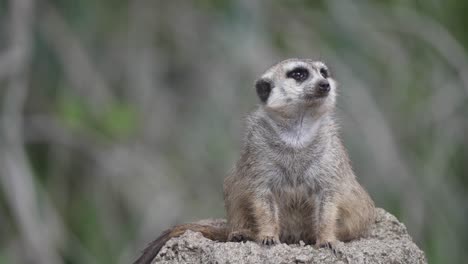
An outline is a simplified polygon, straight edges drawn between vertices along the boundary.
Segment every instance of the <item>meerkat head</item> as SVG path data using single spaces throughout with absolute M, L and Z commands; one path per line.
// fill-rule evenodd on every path
M 275 65 L 268 70 L 256 81 L 255 86 L 258 96 L 261 102 L 266 109 L 285 113 L 302 108 L 316 110 L 317 113 L 324 112 L 334 108 L 336 97 L 336 82 L 331 78 L 329 70 L 323 62 L 306 59 L 288 59 Z

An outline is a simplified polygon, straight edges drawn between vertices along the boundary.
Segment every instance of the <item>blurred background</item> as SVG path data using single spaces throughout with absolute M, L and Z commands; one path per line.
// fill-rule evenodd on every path
M 193 0 L 152 1 L 140 0 L 0 0 L 0 263 L 130 263 L 144 246 L 164 229 L 174 224 L 210 217 L 224 217 L 222 190 L 223 179 L 238 157 L 243 131 L 243 117 L 259 103 L 253 88 L 254 79 L 275 62 L 290 57 L 306 57 L 325 61 L 340 84 L 338 111 L 344 141 L 349 151 L 356 174 L 379 206 L 394 214 L 405 223 L 414 240 L 426 252 L 429 263 L 461 263 L 467 260 L 468 216 L 468 1 L 455 0 L 265 1 Z

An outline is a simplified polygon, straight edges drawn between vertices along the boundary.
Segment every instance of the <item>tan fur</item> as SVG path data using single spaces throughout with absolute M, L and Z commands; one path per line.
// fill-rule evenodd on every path
M 271 84 L 271 92 L 259 95 L 263 103 L 247 119 L 246 133 L 240 159 L 224 183 L 224 193 L 228 224 L 227 228 L 205 227 L 185 225 L 176 227 L 165 233 L 149 246 L 142 256 L 142 260 L 152 259 L 169 238 L 180 235 L 188 229 L 199 231 L 208 238 L 220 241 L 238 241 L 253 240 L 266 245 L 280 243 L 297 243 L 301 241 L 321 247 L 332 247 L 337 240 L 348 241 L 363 236 L 374 219 L 374 204 L 370 197 L 357 181 L 352 169 L 345 149 L 339 137 L 334 115 L 336 96 L 336 83 L 331 77 L 323 75 L 322 70 L 327 68 L 323 63 L 311 60 L 289 59 L 270 68 L 260 79 Z M 299 67 L 305 68 L 309 74 L 307 79 L 299 81 L 288 76 L 290 72 Z M 330 89 L 324 96 L 319 90 L 319 84 L 324 81 L 330 84 Z M 135 263 L 151 263 L 146 260 Z
M 212 240 L 223 242 L 225 242 L 228 234 L 225 226 L 219 227 L 209 225 L 191 224 L 182 224 L 184 225 L 179 225 L 165 231 L 155 240 L 149 244 L 144 250 L 141 255 L 133 264 L 149 264 L 155 258 L 157 254 L 167 241 L 173 237 L 177 237 L 183 234 L 188 230 L 202 233 L 203 236 Z

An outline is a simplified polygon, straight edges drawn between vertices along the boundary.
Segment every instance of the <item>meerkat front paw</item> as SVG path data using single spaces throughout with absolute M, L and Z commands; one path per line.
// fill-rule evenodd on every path
M 249 241 L 253 240 L 253 239 L 249 231 L 245 230 L 237 230 L 239 231 L 234 231 L 230 233 L 228 237 L 228 241 L 233 242 L 242 242 Z
M 257 241 L 263 245 L 271 246 L 272 245 L 278 244 L 280 243 L 279 238 L 278 236 L 268 235 L 264 236 L 260 236 L 259 240 Z
M 335 244 L 336 246 L 336 240 L 321 240 L 316 242 L 315 246 L 317 249 L 321 248 L 325 248 L 330 249 L 336 256 L 336 249 Z

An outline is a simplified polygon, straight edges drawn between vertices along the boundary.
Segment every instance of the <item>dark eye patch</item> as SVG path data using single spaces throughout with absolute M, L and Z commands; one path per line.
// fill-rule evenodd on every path
M 306 80 L 309 76 L 309 70 L 303 67 L 298 67 L 294 69 L 288 72 L 287 72 L 286 76 L 287 78 L 291 78 L 298 82 L 302 82 Z
M 320 74 L 321 74 L 323 78 L 328 78 L 329 76 L 329 71 L 325 68 L 321 68 L 320 70 Z
M 270 95 L 271 91 L 274 86 L 271 80 L 267 79 L 261 79 L 257 81 L 255 85 L 258 97 L 264 103 L 265 103 Z

